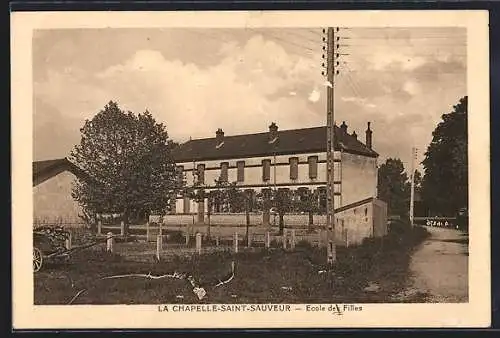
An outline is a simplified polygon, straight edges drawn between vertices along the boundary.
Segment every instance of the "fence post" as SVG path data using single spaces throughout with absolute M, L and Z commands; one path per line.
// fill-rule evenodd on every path
M 120 230 L 121 236 L 124 236 L 125 234 L 125 222 L 122 220 L 120 224 Z
M 158 235 L 157 238 L 156 256 L 157 260 L 160 261 L 163 241 L 162 235 Z
M 71 232 L 69 232 L 69 236 L 68 237 L 65 241 L 65 245 L 67 250 L 70 250 L 72 246 L 72 236 Z
M 99 219 L 97 225 L 98 235 L 101 235 L 102 233 L 102 221 L 100 220 Z
M 114 247 L 113 249 L 114 243 L 113 233 L 109 232 L 107 234 L 107 246 L 106 250 L 109 252 L 113 253 Z
M 291 240 L 290 247 L 291 245 L 291 250 L 295 250 L 296 241 L 295 230 L 296 229 L 292 229 L 290 230 L 291 236 Z
M 247 246 L 249 249 L 252 245 L 252 235 L 249 233 L 248 232 L 247 239 Z
M 190 235 L 188 230 L 186 233 L 185 231 L 185 245 L 187 246 L 189 245 Z
M 234 250 L 235 253 L 238 253 L 238 234 L 239 233 L 235 232 L 233 240 Z
M 268 232 L 270 231 L 266 232 L 265 239 L 265 246 L 268 250 L 270 247 L 271 240 L 270 237 L 270 232 Z
M 287 229 L 284 229 L 283 233 L 282 238 L 283 249 L 287 250 Z
M 218 235 L 217 233 L 216 238 L 216 247 L 219 247 L 220 243 L 219 233 Z
M 201 254 L 202 241 L 202 237 L 200 232 L 196 233 L 196 250 L 198 254 Z
M 146 224 L 146 241 L 148 244 L 150 237 L 150 224 L 149 219 Z

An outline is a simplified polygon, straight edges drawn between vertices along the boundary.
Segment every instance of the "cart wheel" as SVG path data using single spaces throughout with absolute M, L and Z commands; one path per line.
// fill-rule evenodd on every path
M 43 258 L 41 250 L 35 247 L 33 249 L 33 266 L 34 272 L 38 272 L 41 269 L 43 261 Z

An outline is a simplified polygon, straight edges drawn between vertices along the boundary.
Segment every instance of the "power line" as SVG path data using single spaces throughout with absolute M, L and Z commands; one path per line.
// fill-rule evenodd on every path
M 272 39 L 276 40 L 281 41 L 290 45 L 291 46 L 302 49 L 302 50 L 306 50 L 309 52 L 316 52 L 318 51 L 314 49 L 307 46 L 302 45 L 283 38 L 273 35 L 267 32 L 256 31 L 257 34 L 261 34 L 260 35 L 269 37 Z M 248 30 L 250 30 L 255 31 L 255 29 L 248 28 Z

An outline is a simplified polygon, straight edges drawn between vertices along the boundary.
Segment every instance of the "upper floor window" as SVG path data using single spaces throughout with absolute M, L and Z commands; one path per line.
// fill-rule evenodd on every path
M 184 180 L 184 166 L 181 165 L 176 167 L 176 173 L 179 186 L 181 186 Z
M 312 179 L 316 179 L 318 170 L 317 171 L 318 165 L 318 157 L 316 156 L 311 156 L 308 158 L 309 172 L 309 178 Z
M 199 164 L 198 163 L 197 168 L 198 184 L 204 184 L 205 182 L 205 177 L 204 173 L 205 169 L 205 165 L 203 164 Z
M 238 161 L 237 164 L 237 182 L 244 182 L 244 177 L 245 161 Z
M 227 182 L 228 180 L 228 168 L 229 166 L 228 162 L 223 162 L 221 163 L 221 167 L 220 180 L 223 182 Z
M 290 179 L 293 180 L 297 180 L 298 178 L 298 158 L 296 157 L 292 157 L 289 159 L 290 167 Z
M 263 160 L 262 161 L 262 179 L 265 183 L 266 182 L 270 181 L 271 164 L 271 160 L 269 159 L 265 159 Z

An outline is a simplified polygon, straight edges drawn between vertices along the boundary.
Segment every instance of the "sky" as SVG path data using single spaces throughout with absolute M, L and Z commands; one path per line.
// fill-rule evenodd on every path
M 68 156 L 71 150 L 80 140 L 80 128 L 111 100 L 117 102 L 122 109 L 138 112 L 149 110 L 156 119 L 165 124 L 170 138 L 180 142 L 193 138 L 214 137 L 217 129 L 222 128 L 227 135 L 267 131 L 270 123 L 275 122 L 281 130 L 326 125 L 326 82 L 323 74 L 323 29 L 311 27 L 296 29 L 157 29 L 127 29 L 123 28 L 36 30 L 33 37 L 33 122 L 34 160 L 44 160 Z M 371 122 L 373 133 L 373 147 L 380 155 L 379 164 L 390 157 L 402 159 L 407 168 L 411 160 L 411 147 L 418 147 L 418 163 L 432 138 L 432 132 L 444 113 L 449 113 L 462 96 L 466 96 L 466 30 L 461 28 L 343 28 L 338 32 L 339 42 L 338 74 L 335 79 L 335 119 L 338 125 L 345 120 L 349 132 L 355 131 L 363 142 L 367 121 Z

